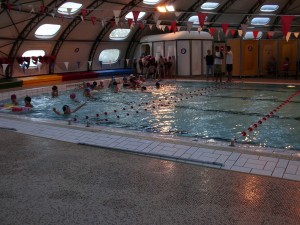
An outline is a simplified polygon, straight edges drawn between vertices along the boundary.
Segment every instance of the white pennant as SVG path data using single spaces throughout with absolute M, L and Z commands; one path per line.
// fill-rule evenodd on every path
M 68 70 L 69 62 L 64 62 L 67 72 Z
M 174 12 L 175 16 L 178 18 L 182 13 L 183 12 Z
M 127 67 L 129 64 L 130 59 L 126 59 Z
M 197 30 L 198 30 L 199 34 L 202 30 L 202 27 L 199 26 Z
M 243 30 L 238 30 L 239 37 L 242 37 L 243 33 Z
M 40 72 L 42 64 L 43 63 L 37 63 L 37 67 L 39 72 Z
M 162 31 L 165 31 L 166 25 L 162 25 L 160 26 Z
M 67 8 L 68 15 L 70 15 L 70 14 L 72 10 L 72 8 Z
M 91 70 L 92 61 L 88 61 L 89 67 Z
M 119 18 L 121 11 L 122 10 L 113 10 L 113 15 L 114 13 L 115 18 Z
M 55 13 L 53 11 L 51 14 L 53 18 L 55 17 Z
M 291 32 L 288 32 L 286 36 L 286 41 L 288 42 L 290 38 L 291 34 Z
M 294 35 L 297 39 L 299 35 L 299 32 L 294 32 Z
M 193 24 L 193 22 L 187 22 L 187 30 L 190 32 L 192 28 Z
M 3 70 L 3 74 L 5 74 L 6 69 L 8 65 L 9 64 L 2 64 Z
M 149 25 L 150 30 L 152 30 L 153 26 L 154 25 L 150 24 Z
M 160 25 L 162 21 L 161 20 L 157 20 L 156 22 L 156 26 L 159 26 Z
M 84 17 L 81 15 L 80 17 L 82 21 L 84 21 Z
M 35 10 L 33 6 L 30 12 L 32 13 L 35 13 Z
M 119 17 L 115 17 L 115 22 L 118 27 L 119 24 L 119 19 L 120 21 Z
M 177 31 L 180 31 L 181 27 L 179 25 L 177 28 Z

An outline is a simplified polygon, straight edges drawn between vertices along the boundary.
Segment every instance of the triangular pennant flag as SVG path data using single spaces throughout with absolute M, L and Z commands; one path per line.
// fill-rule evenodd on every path
M 253 30 L 253 36 L 256 41 L 257 37 L 257 36 L 259 32 L 258 30 Z
M 171 32 L 172 30 L 174 34 L 177 30 L 176 23 L 176 22 L 177 21 L 172 21 L 171 24 Z
M 162 21 L 161 20 L 157 20 L 156 22 L 156 26 L 159 26 L 160 25 Z
M 209 29 L 211 36 L 211 37 L 215 37 L 214 36 L 216 29 L 211 27 L 210 29 L 209 27 Z
M 95 16 L 91 16 L 91 21 L 93 25 L 95 25 L 96 17 Z
M 130 29 L 133 21 L 133 19 L 129 19 L 127 20 L 129 27 Z
M 153 20 L 156 22 L 157 22 L 160 15 L 160 13 L 158 12 L 154 12 L 153 16 Z
M 91 69 L 92 61 L 88 61 L 89 69 Z
M 190 32 L 192 28 L 193 24 L 193 22 L 187 22 L 187 31 L 189 31 Z
M 69 62 L 64 62 L 64 64 L 66 68 L 67 72 L 68 70 Z
M 134 22 L 137 22 L 138 20 L 138 18 L 140 11 L 132 11 L 133 16 L 134 20 Z
M 236 30 L 232 29 L 231 28 L 230 32 L 233 38 L 235 36 Z M 242 32 L 242 31 L 241 30 L 241 32 Z
M 37 68 L 39 72 L 40 72 L 42 65 L 41 63 L 37 63 Z
M 273 31 L 268 31 L 267 33 L 267 37 L 268 39 L 272 38 L 275 32 Z
M 198 27 L 197 32 L 198 30 L 199 35 L 202 30 L 202 27 Z
M 179 32 L 181 28 L 180 26 L 177 26 L 177 31 Z
M 129 63 L 130 59 L 126 59 L 126 65 L 129 66 Z
M 7 7 L 8 11 L 10 12 L 12 8 L 12 4 L 9 4 L 8 2 Z
M 144 25 L 141 21 L 139 24 L 139 28 L 142 29 L 144 29 Z
M 40 11 L 41 13 L 45 13 L 45 8 L 47 8 L 43 5 L 40 6 Z
M 290 28 L 292 22 L 294 18 L 294 16 L 281 16 L 282 28 L 283 32 L 283 36 L 286 36 Z
M 55 17 L 55 13 L 53 11 L 51 14 L 53 18 Z
M 162 25 L 160 26 L 162 31 L 165 31 L 166 25 Z
M 101 23 L 103 28 L 104 27 L 105 27 L 107 20 L 105 17 L 104 19 L 102 19 Z
M 82 21 L 84 21 L 84 17 L 81 15 L 80 17 Z
M 241 28 L 243 32 L 243 36 L 244 34 L 245 36 L 248 26 L 247 24 L 241 24 Z
M 115 18 L 119 18 L 121 11 L 122 10 L 113 10 L 113 13 Z
M 290 38 L 291 34 L 291 32 L 288 32 L 286 35 L 286 41 L 288 42 Z
M 295 39 L 296 38 L 298 38 L 299 34 L 299 32 L 294 32 Z
M 222 29 L 225 36 L 226 36 L 227 31 L 229 26 L 229 24 L 225 23 L 226 24 L 222 24 Z
M 198 13 L 197 16 L 198 14 L 199 23 L 202 28 L 204 25 L 205 20 L 207 15 L 207 13 Z
M 177 19 L 182 13 L 183 12 L 174 12 L 174 13 Z
M 3 69 L 3 73 L 4 75 L 8 66 L 8 64 L 2 64 Z
M 149 24 L 149 29 L 152 30 L 153 26 L 153 24 Z
M 240 30 L 239 28 L 238 33 L 239 37 L 242 37 L 243 35 L 243 30 Z

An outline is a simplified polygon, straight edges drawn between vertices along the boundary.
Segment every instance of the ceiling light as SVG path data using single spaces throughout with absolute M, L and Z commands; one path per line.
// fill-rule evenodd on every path
M 157 10 L 160 12 L 167 12 L 166 7 L 164 6 L 157 6 Z
M 172 5 L 166 5 L 166 7 L 167 11 L 172 12 L 176 11 L 175 10 L 174 6 Z

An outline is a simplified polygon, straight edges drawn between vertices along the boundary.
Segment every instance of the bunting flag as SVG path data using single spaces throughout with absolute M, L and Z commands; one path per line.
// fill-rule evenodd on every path
M 40 8 L 40 13 L 45 13 L 45 8 L 47 8 L 43 5 L 41 5 Z
M 84 18 L 81 14 L 80 19 L 81 17 L 81 21 L 84 21 Z
M 198 30 L 199 35 L 202 30 L 202 27 L 198 27 L 197 32 Z
M 289 41 L 291 34 L 291 32 L 288 32 L 285 37 L 287 42 Z
M 52 12 L 51 14 L 54 19 L 55 16 L 55 12 Z
M 176 21 L 172 21 L 171 24 L 171 29 L 173 32 L 174 34 L 177 30 L 176 23 Z
M 72 11 L 72 8 L 67 8 L 67 12 L 69 16 L 70 15 Z
M 133 20 L 134 19 L 129 19 L 127 20 L 129 28 L 131 28 Z
M 294 18 L 294 16 L 281 16 L 282 28 L 283 32 L 283 36 L 286 36 L 289 31 L 291 24 Z
M 129 66 L 130 59 L 126 59 L 126 65 Z
M 80 67 L 80 63 L 82 62 L 78 61 L 76 62 L 77 66 L 78 70 Z
M 12 8 L 12 5 L 8 3 L 7 6 L 8 11 L 10 12 Z
M 88 61 L 89 69 L 91 69 L 92 61 Z
M 197 15 L 198 17 L 200 26 L 203 27 L 204 25 L 205 20 L 207 15 L 207 13 L 198 13 Z
M 241 24 L 241 28 L 243 32 L 242 35 L 244 36 L 246 33 L 248 26 L 247 24 Z
M 141 21 L 139 24 L 139 28 L 142 29 L 144 29 L 144 25 Z
M 87 10 L 86 9 L 82 9 L 81 12 L 82 18 L 83 16 L 84 20 L 87 14 Z
M 165 31 L 166 25 L 160 25 L 160 29 L 163 31 Z
M 214 36 L 216 29 L 211 27 L 210 29 L 209 27 L 209 29 L 211 36 L 211 37 L 215 37 Z
M 105 27 L 107 20 L 105 17 L 104 19 L 102 19 L 101 23 L 103 28 L 104 27 Z
M 91 21 L 93 25 L 95 25 L 96 19 L 96 17 L 95 16 L 91 16 Z
M 294 32 L 295 39 L 296 38 L 298 38 L 299 34 L 299 32 Z
M 110 20 L 111 27 L 114 27 L 116 24 L 114 20 Z
M 182 13 L 183 12 L 174 12 L 174 13 L 177 19 Z
M 68 70 L 69 62 L 64 62 L 64 64 L 66 68 L 67 72 Z
M 121 11 L 122 10 L 113 10 L 113 13 L 115 18 L 119 18 Z
M 253 30 L 253 36 L 255 40 L 257 40 L 257 36 L 259 32 L 258 30 Z
M 133 16 L 135 24 L 138 20 L 138 18 L 140 11 L 132 11 Z
M 240 30 L 239 28 L 238 33 L 239 37 L 242 37 L 243 35 L 243 30 Z
M 38 71 L 40 72 L 42 65 L 41 63 L 38 63 L 37 66 Z
M 156 22 L 158 21 L 160 14 L 159 12 L 154 12 L 153 16 L 153 20 Z
M 157 27 L 160 26 L 161 22 L 161 20 L 157 20 L 156 25 Z
M 3 69 L 3 73 L 4 75 L 8 66 L 8 64 L 2 64 Z
M 267 37 L 268 39 L 272 38 L 275 32 L 273 31 L 268 31 L 267 33 Z
M 149 29 L 152 30 L 153 26 L 153 24 L 149 24 Z
M 181 28 L 180 26 L 177 26 L 177 31 L 179 32 Z
M 187 22 L 187 30 L 190 32 L 192 28 L 193 24 L 193 22 Z
M 35 10 L 33 6 L 32 7 L 32 8 L 30 12 L 31 13 L 35 13 Z
M 229 26 L 230 25 L 226 23 L 221 25 L 222 27 L 223 32 L 226 37 L 226 35 L 227 31 Z
M 236 33 L 236 30 L 232 29 L 230 31 L 232 37 L 234 37 Z

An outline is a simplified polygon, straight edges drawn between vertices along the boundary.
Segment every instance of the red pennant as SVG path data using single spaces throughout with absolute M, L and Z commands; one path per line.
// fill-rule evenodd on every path
M 133 17 L 135 22 L 137 22 L 140 11 L 132 11 Z
M 253 33 L 254 39 L 257 39 L 257 36 L 259 32 L 258 30 L 253 30 Z
M 34 56 L 30 57 L 32 58 L 33 65 L 34 63 L 36 65 L 38 61 L 38 57 Z
M 87 14 L 87 10 L 86 9 L 82 9 L 81 12 L 81 13 L 84 18 Z
M 199 23 L 202 28 L 204 25 L 205 20 L 207 15 L 207 13 L 198 13 L 197 16 L 198 14 Z
M 7 8 L 9 12 L 11 11 L 12 7 L 12 5 L 11 4 L 7 4 Z
M 222 24 L 222 27 L 224 35 L 226 35 L 227 29 L 228 31 L 229 24 Z
M 144 29 L 144 25 L 141 21 L 141 23 L 139 23 L 139 27 L 140 29 Z
M 43 5 L 40 6 L 40 11 L 41 13 L 45 13 L 45 8 L 47 8 Z
M 171 30 L 175 33 L 177 30 L 176 21 L 172 21 L 171 24 Z
M 274 33 L 274 31 L 268 31 L 267 34 L 267 38 L 270 39 L 273 37 Z
M 128 19 L 128 24 L 130 29 L 133 21 L 133 20 L 134 19 Z
M 283 35 L 286 36 L 289 31 L 291 24 L 293 20 L 294 16 L 281 16 L 281 20 L 282 24 Z
M 110 20 L 110 23 L 113 28 L 115 25 L 116 25 L 115 20 Z
M 16 57 L 16 59 L 18 63 L 19 64 L 23 64 L 24 60 L 24 58 L 22 57 Z
M 216 29 L 214 28 L 209 28 L 210 33 L 212 37 L 214 36 Z
M 95 25 L 96 19 L 96 17 L 95 16 L 91 16 L 91 21 L 93 25 Z
M 231 28 L 230 32 L 233 38 L 235 36 L 236 30 L 232 29 Z

